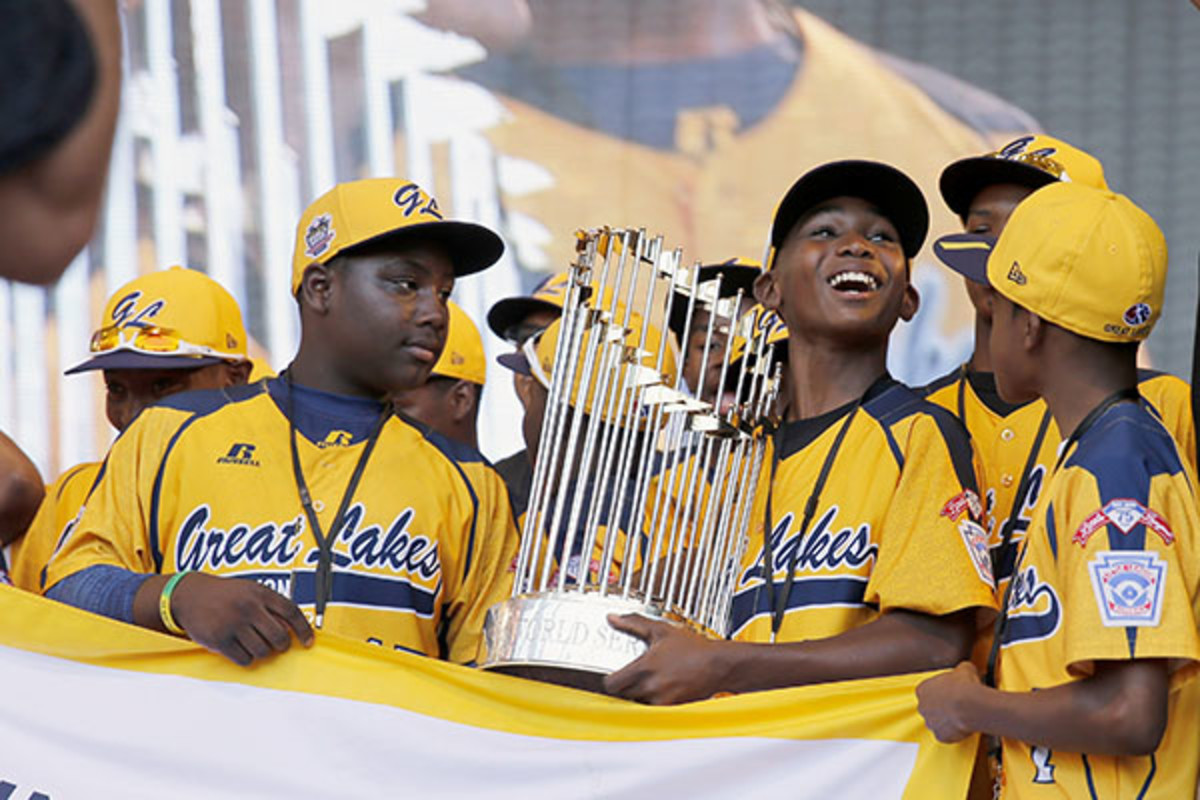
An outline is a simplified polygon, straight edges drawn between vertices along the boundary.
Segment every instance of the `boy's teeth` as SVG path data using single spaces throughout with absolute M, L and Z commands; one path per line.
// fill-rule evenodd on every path
M 834 275 L 829 281 L 830 285 L 836 288 L 845 283 L 850 282 L 861 283 L 873 289 L 877 288 L 877 281 L 873 276 L 867 273 L 858 271 L 848 271 Z

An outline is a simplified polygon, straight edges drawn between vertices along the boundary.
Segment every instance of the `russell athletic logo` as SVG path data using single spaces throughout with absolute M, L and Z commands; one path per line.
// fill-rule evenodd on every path
M 255 445 L 246 443 L 234 443 L 226 455 L 220 457 L 216 460 L 218 464 L 226 464 L 259 467 L 261 463 L 254 458 L 255 449 Z

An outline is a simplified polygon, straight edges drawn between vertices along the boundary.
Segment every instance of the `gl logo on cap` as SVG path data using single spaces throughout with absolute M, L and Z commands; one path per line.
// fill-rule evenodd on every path
M 1137 303 L 1127 308 L 1123 315 L 1123 320 L 1127 325 L 1136 327 L 1146 324 L 1149 320 L 1152 314 L 1152 309 L 1147 303 Z
M 411 217 L 414 213 L 432 216 L 440 220 L 443 216 L 435 199 L 427 194 L 415 183 L 409 183 L 400 187 L 393 195 L 393 202 L 402 209 L 406 217 Z
M 147 320 L 155 316 L 165 308 L 166 301 L 162 298 L 154 300 L 138 311 L 137 306 L 138 300 L 142 298 L 142 291 L 136 290 L 122 298 L 116 303 L 111 314 L 112 326 L 116 328 L 145 328 L 151 325 Z

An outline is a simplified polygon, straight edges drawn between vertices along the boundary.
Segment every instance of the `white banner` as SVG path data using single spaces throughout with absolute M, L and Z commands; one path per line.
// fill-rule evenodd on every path
M 945 747 L 932 742 L 915 714 L 914 677 L 731 697 L 675 708 L 650 708 L 589 694 L 489 674 L 323 636 L 311 651 L 296 650 L 247 671 L 191 645 L 95 617 L 11 589 L 0 591 L 0 673 L 3 677 L 4 712 L 0 719 L 0 800 L 66 800 L 70 798 L 265 798 L 486 797 L 507 798 L 702 797 L 891 798 L 962 795 L 971 762 L 970 746 Z

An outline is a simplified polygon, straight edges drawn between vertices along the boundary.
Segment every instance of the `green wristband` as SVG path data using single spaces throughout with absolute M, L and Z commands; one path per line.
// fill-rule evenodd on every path
M 175 635 L 182 636 L 187 634 L 183 628 L 179 626 L 173 616 L 170 603 L 172 594 L 177 585 L 185 575 L 189 574 L 190 570 L 184 570 L 171 576 L 164 586 L 160 595 L 159 604 L 160 618 L 167 631 Z

